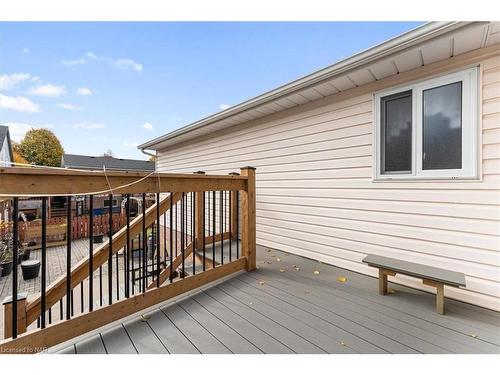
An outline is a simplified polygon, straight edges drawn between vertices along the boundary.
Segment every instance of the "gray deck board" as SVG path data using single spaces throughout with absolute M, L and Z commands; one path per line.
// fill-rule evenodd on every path
M 126 330 L 136 349 L 139 354 L 156 354 L 169 353 L 165 347 L 155 334 L 147 322 L 141 320 L 141 318 L 137 318 L 132 321 L 124 324 L 125 330 Z
M 105 348 L 102 341 L 100 334 L 98 334 L 76 344 L 75 345 L 75 352 L 78 354 L 105 354 L 106 352 Z
M 148 323 L 163 344 L 171 354 L 199 354 L 200 352 L 169 319 L 162 310 L 158 309 L 149 314 L 149 318 Z
M 200 352 L 206 354 L 222 354 L 231 353 L 231 351 L 218 340 L 189 314 L 178 305 L 176 304 L 162 310 L 165 314 Z
M 213 314 L 223 320 L 226 324 L 255 345 L 258 346 L 261 351 L 268 354 L 277 354 L 294 353 L 291 349 L 284 345 L 264 331 L 260 329 L 245 319 L 238 315 L 216 300 L 205 293 L 201 293 L 192 297 L 205 308 Z
M 238 275 L 203 291 L 176 301 L 170 301 L 163 306 L 148 312 L 146 321 L 135 319 L 68 347 L 63 350 L 70 353 L 76 348 L 76 353 L 132 352 L 147 353 L 371 353 L 500 353 L 500 313 L 452 300 L 446 299 L 446 315 L 435 314 L 435 295 L 392 283 L 388 285 L 396 293 L 379 296 L 377 279 L 275 250 L 258 247 L 258 271 Z M 338 282 L 338 276 L 345 276 L 348 281 Z M 220 257 L 219 243 L 215 253 Z
M 317 346 L 328 353 L 340 353 L 344 354 L 351 353 L 355 353 L 355 351 L 343 345 L 341 341 L 336 341 L 315 327 L 306 324 L 303 320 L 297 319 L 281 310 L 273 306 L 270 302 L 270 298 L 260 298 L 244 287 L 240 289 L 238 284 L 232 282 L 223 284 L 219 287 L 233 296 L 240 301 L 250 306 L 256 311 L 260 312 L 269 317 L 278 323 L 286 327 L 293 327 L 293 331 L 306 340 Z M 253 304 L 249 305 L 250 301 Z
M 375 353 L 387 353 L 382 349 L 367 342 L 328 321 L 321 318 L 311 313 L 307 310 L 299 308 L 293 304 L 294 300 L 283 300 L 274 295 L 267 285 L 263 285 L 258 288 L 253 286 L 256 283 L 254 279 L 248 280 L 246 274 L 238 278 L 238 280 L 244 282 L 249 286 L 253 287 L 246 290 L 249 294 L 271 304 L 280 310 L 283 314 L 287 314 L 301 320 L 302 322 L 316 330 L 319 330 L 333 339 L 338 343 L 349 348 L 358 353 L 374 354 Z M 243 285 L 239 283 L 235 285 Z
M 312 314 L 333 324 L 338 327 L 340 327 L 349 332 L 353 335 L 390 353 L 403 353 L 407 354 L 414 353 L 418 353 L 418 351 L 398 342 L 363 325 L 364 322 L 353 321 L 336 313 L 308 301 L 303 298 L 294 296 L 288 292 L 275 288 L 273 295 L 287 301 L 304 310 L 308 311 Z M 309 291 L 299 287 L 296 291 L 306 296 Z M 350 346 L 350 340 L 346 340 L 347 345 Z
M 488 353 L 498 353 L 498 347 L 459 333 L 445 329 L 437 324 L 430 323 L 424 320 L 413 317 L 395 310 L 359 297 L 335 287 L 326 288 L 318 285 L 316 289 L 327 295 L 329 294 L 336 299 L 338 299 L 338 303 L 345 304 L 365 314 L 369 314 L 372 318 L 393 326 L 422 339 L 438 346 L 448 351 L 456 353 L 475 353 L 479 352 Z M 293 288 L 297 285 L 290 282 L 291 277 L 283 278 L 279 279 L 279 275 L 273 275 L 270 283 L 279 285 L 280 282 Z M 249 275 L 244 275 L 240 278 L 245 281 L 254 279 Z M 296 276 L 297 280 L 301 276 Z M 377 311 L 377 315 L 372 313 Z M 300 278 L 298 281 L 303 282 Z
M 309 354 L 316 353 L 324 353 L 324 351 L 287 328 L 277 323 L 261 313 L 257 312 L 220 289 L 216 288 L 207 289 L 207 294 L 211 296 L 242 317 L 250 321 L 261 329 L 267 332 L 291 349 L 296 353 L 305 353 Z
M 254 354 L 263 353 L 258 348 L 243 337 L 224 323 L 193 299 L 188 299 L 179 303 L 180 306 L 199 323 L 233 353 L 250 354 Z
M 137 354 L 137 351 L 129 337 L 127 332 L 121 324 L 117 326 L 105 331 L 101 334 L 102 340 L 106 349 L 107 353 L 112 354 Z
M 56 352 L 55 354 L 76 354 L 75 350 L 75 346 L 74 344 Z
M 385 314 L 373 314 L 372 310 L 366 308 L 361 305 L 353 303 L 347 299 L 341 298 L 314 289 L 307 294 L 303 296 L 303 299 L 337 314 L 347 319 L 355 320 L 365 327 L 402 344 L 417 350 L 422 353 L 447 353 L 454 352 L 445 347 L 449 342 L 429 332 L 423 331 L 416 327 L 384 315 Z M 293 283 L 285 283 L 278 275 L 269 283 L 289 293 L 301 285 L 299 282 Z M 288 277 L 285 281 L 289 281 Z

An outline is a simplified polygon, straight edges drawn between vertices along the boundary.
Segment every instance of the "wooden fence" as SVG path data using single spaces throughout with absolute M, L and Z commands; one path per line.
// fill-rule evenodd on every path
M 29 222 L 19 222 L 19 238 L 22 243 L 34 242 L 38 244 L 41 242 L 41 227 L 42 221 L 39 219 Z M 52 217 L 47 224 L 47 239 L 48 243 L 60 242 L 66 240 L 66 225 L 67 221 L 65 217 Z M 72 239 L 88 238 L 89 234 L 89 215 L 77 216 L 72 217 L 71 229 Z M 93 231 L 94 235 L 102 234 L 107 235 L 109 232 L 109 214 L 94 215 Z M 125 215 L 122 213 L 113 213 L 113 232 L 118 231 L 125 223 Z M 7 234 L 12 233 L 13 222 L 9 222 L 0 224 L 0 240 L 6 238 Z

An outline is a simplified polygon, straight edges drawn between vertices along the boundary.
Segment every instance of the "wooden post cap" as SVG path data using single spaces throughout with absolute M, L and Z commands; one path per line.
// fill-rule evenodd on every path
M 17 302 L 28 299 L 27 298 L 28 294 L 27 292 L 17 293 Z M 13 301 L 12 295 L 5 297 L 2 303 L 4 305 L 12 303 Z
M 243 170 L 249 169 L 252 170 L 256 170 L 256 168 L 251 166 L 246 166 L 244 167 L 239 168 Z

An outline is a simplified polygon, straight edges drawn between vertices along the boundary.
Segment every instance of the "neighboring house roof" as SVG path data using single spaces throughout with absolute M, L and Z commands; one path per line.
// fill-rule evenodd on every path
M 10 156 L 10 160 L 0 160 L 0 162 L 3 161 L 13 161 L 13 152 L 11 140 L 8 126 L 4 126 L 0 125 L 0 156 L 1 154 L 2 148 L 5 142 L 5 140 L 7 140 L 6 145 L 7 143 L 8 151 L 8 155 Z
M 65 168 L 83 169 L 92 170 L 103 170 L 103 165 L 107 170 L 122 171 L 142 171 L 146 172 L 155 170 L 154 162 L 141 160 L 115 158 L 108 156 L 93 156 L 69 154 L 64 154 L 60 165 Z
M 163 149 L 202 136 L 275 113 L 328 96 L 333 95 L 391 76 L 477 49 L 500 43 L 500 22 L 432 22 L 423 25 L 325 68 L 234 106 L 142 144 L 137 148 L 156 150 Z

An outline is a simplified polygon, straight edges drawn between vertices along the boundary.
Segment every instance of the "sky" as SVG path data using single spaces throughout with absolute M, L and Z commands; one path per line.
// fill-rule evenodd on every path
M 82 23 L 74 22 L 12 23 L 0 22 L 0 124 L 8 125 L 13 139 L 19 141 L 28 129 L 44 127 L 52 130 L 60 140 L 67 153 L 101 155 L 110 149 L 116 157 L 143 159 L 148 158 L 137 149 L 137 145 L 224 109 L 324 67 L 418 26 L 418 22 L 234 22 L 135 22 L 131 23 L 95 22 Z

